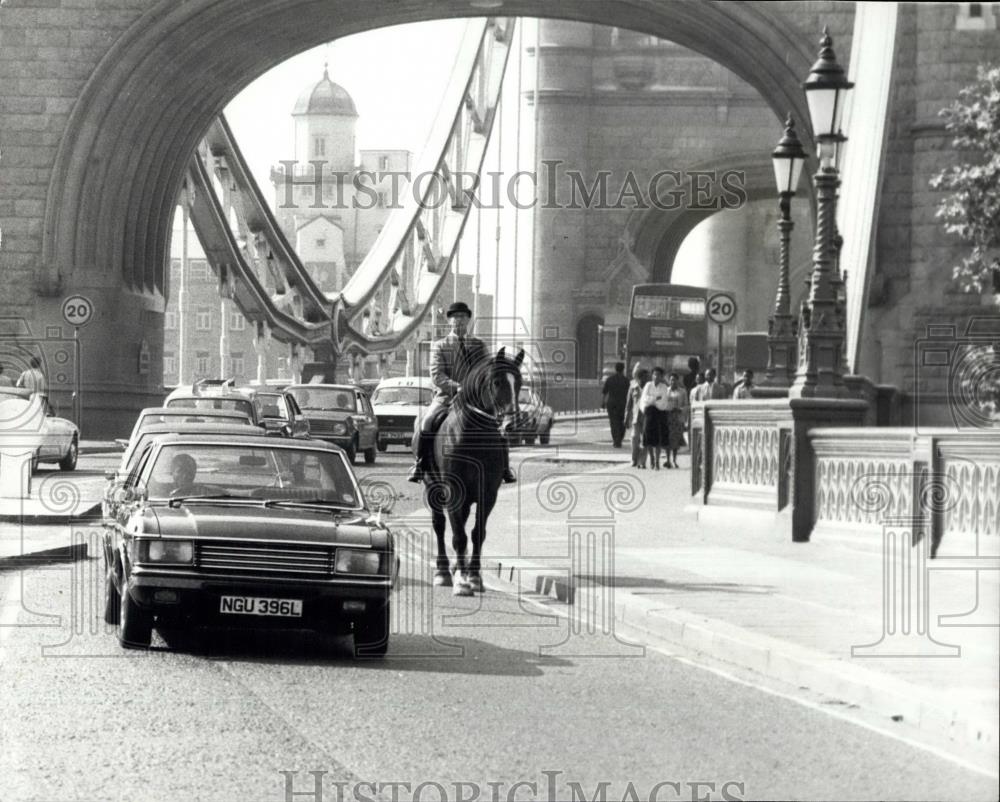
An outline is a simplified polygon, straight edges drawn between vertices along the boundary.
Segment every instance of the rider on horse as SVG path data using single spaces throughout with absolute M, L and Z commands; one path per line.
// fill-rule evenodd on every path
M 416 461 L 408 477 L 409 481 L 421 482 L 429 469 L 434 433 L 447 415 L 451 402 L 472 369 L 483 360 L 490 359 L 485 344 L 479 339 L 467 334 L 472 315 L 471 309 L 463 301 L 450 304 L 446 314 L 452 329 L 450 334 L 434 342 L 431 349 L 430 366 L 431 379 L 438 391 L 422 419 Z M 516 478 L 509 466 L 509 452 L 504 441 L 503 457 L 504 465 L 503 481 L 507 483 L 515 482 Z

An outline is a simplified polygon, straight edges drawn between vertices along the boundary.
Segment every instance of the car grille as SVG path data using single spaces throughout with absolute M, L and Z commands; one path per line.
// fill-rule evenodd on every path
M 338 435 L 343 436 L 344 432 L 334 432 L 334 426 L 344 427 L 344 422 L 324 419 L 311 418 L 309 421 L 311 435 Z
M 412 430 L 414 421 L 414 416 L 396 416 L 380 415 L 376 418 L 380 429 L 403 429 Z
M 255 545 L 228 542 L 224 543 L 197 543 L 196 563 L 199 568 L 215 571 L 233 572 L 266 576 L 289 575 L 331 576 L 333 572 L 334 549 L 330 547 Z

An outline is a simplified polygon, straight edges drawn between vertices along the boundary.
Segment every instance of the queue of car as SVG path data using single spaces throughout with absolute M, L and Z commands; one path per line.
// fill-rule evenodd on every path
M 380 513 L 369 507 L 343 448 L 322 439 L 299 434 L 309 424 L 293 395 L 285 390 L 237 388 L 230 382 L 205 382 L 171 391 L 162 408 L 144 410 L 136 422 L 117 470 L 109 473 L 103 506 L 106 622 L 116 624 L 120 644 L 129 648 L 149 646 L 154 627 L 305 628 L 325 634 L 352 634 L 358 656 L 381 656 L 388 648 L 390 596 L 398 571 L 394 540 Z

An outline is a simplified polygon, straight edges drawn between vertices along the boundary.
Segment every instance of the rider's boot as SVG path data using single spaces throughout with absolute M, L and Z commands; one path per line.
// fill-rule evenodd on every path
M 420 483 L 423 481 L 425 472 L 425 459 L 426 443 L 427 437 L 421 432 L 418 443 L 418 452 L 414 464 L 411 468 L 407 477 L 408 481 L 415 483 Z

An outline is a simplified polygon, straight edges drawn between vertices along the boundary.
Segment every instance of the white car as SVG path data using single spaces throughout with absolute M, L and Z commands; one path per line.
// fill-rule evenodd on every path
M 378 384 L 371 397 L 371 402 L 378 421 L 378 450 L 385 451 L 391 443 L 410 448 L 416 419 L 424 413 L 434 397 L 435 389 L 428 377 L 409 376 L 385 379 Z
M 70 471 L 76 468 L 79 451 L 79 430 L 73 422 L 54 415 L 51 407 L 46 403 L 44 411 L 38 406 L 39 402 L 30 391 L 22 388 L 0 387 L 0 426 L 15 437 L 18 445 L 24 444 L 36 450 L 32 459 L 33 469 L 40 463 L 58 463 L 61 470 Z

